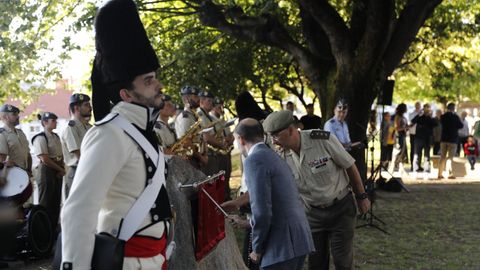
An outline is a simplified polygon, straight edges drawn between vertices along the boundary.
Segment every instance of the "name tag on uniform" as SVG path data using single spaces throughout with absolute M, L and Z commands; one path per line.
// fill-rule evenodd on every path
M 325 171 L 327 168 L 327 164 L 330 158 L 330 157 L 326 156 L 328 157 L 321 157 L 317 159 L 314 159 L 308 162 L 308 164 L 310 167 L 312 173 L 314 174 Z

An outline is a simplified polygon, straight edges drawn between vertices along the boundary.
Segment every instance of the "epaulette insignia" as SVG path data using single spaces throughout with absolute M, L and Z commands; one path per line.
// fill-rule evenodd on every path
M 72 127 L 76 125 L 76 122 L 74 120 L 70 120 L 68 123 L 68 125 Z
M 111 121 L 112 120 L 117 116 L 118 116 L 118 113 L 111 113 L 109 114 L 99 121 L 95 122 L 95 126 L 100 126 Z
M 328 140 L 330 136 L 330 132 L 322 130 L 318 130 L 318 129 L 316 130 L 312 130 L 310 133 L 310 138 L 313 139 L 317 139 Z

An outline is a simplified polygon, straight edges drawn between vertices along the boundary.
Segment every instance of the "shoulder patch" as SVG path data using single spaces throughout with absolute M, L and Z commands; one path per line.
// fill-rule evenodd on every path
M 158 129 L 162 129 L 162 123 L 161 125 L 160 121 L 156 121 L 154 127 L 154 128 Z
M 95 122 L 94 126 L 100 126 L 109 122 L 114 119 L 114 118 L 118 116 L 118 113 L 111 113 L 109 114 L 99 121 Z
M 316 129 L 317 130 L 312 130 L 310 133 L 310 138 L 313 139 L 317 139 L 328 140 L 330 136 L 330 132 L 322 130 Z
M 188 118 L 189 116 L 188 117 L 188 112 L 187 111 L 183 111 L 182 114 L 183 118 Z
M 37 134 L 32 137 L 31 142 L 33 144 L 35 139 L 39 136 L 43 136 L 45 139 L 47 143 L 48 146 L 48 139 L 45 133 L 43 132 L 41 132 Z
M 67 125 L 72 127 L 76 125 L 76 122 L 73 120 L 71 120 L 67 123 L 69 124 Z
M 0 133 L 3 133 L 5 130 L 5 128 L 0 128 Z

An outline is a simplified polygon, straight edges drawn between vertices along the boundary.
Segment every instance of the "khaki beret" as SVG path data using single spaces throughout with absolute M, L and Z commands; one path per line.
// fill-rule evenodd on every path
M 295 121 L 292 112 L 288 110 L 280 110 L 282 111 L 277 111 L 270 114 L 267 117 L 264 121 L 263 124 L 264 131 L 268 133 L 275 133 L 287 128 L 288 127 Z

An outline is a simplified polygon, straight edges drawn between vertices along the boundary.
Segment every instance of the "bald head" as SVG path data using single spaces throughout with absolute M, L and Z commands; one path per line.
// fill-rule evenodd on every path
M 263 127 L 260 123 L 260 122 L 255 119 L 251 118 L 246 118 L 242 120 L 241 120 L 234 130 L 234 133 L 241 137 L 247 142 L 252 144 L 258 142 L 263 141 L 264 136 L 264 132 Z

